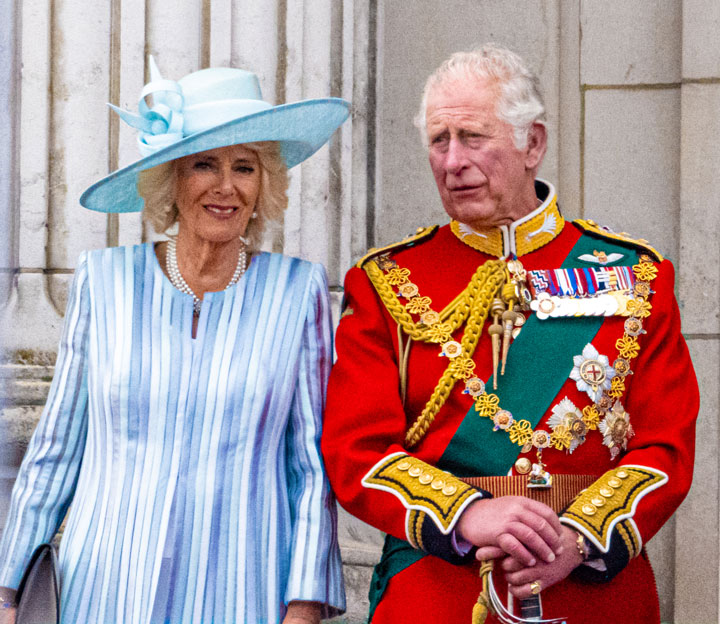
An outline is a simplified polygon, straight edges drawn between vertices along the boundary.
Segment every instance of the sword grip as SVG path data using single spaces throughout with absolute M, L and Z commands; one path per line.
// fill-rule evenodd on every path
M 540 595 L 531 596 L 525 599 L 520 599 L 520 613 L 523 620 L 542 620 L 542 609 Z

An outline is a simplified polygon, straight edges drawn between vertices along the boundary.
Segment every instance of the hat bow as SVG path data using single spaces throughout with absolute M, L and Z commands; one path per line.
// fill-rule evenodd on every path
M 138 104 L 139 114 L 131 113 L 109 103 L 109 105 L 120 117 L 126 123 L 140 131 L 137 139 L 140 152 L 143 156 L 147 156 L 167 146 L 179 141 L 184 137 L 183 133 L 184 117 L 183 112 L 184 98 L 181 85 L 175 81 L 163 78 L 152 56 L 150 56 L 150 66 L 151 80 L 142 90 Z M 147 100 L 152 96 L 152 106 L 148 106 Z

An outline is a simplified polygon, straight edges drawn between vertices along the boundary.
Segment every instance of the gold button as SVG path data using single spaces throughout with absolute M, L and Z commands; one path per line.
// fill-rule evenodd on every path
M 411 467 L 411 463 L 408 461 L 402 461 L 396 466 L 398 470 L 402 471 L 406 471 Z
M 457 490 L 457 486 L 450 484 L 443 486 L 442 492 L 444 495 L 449 496 L 453 495 Z
M 445 484 L 445 482 L 441 479 L 435 479 L 431 484 L 431 488 L 435 490 L 442 490 Z
M 427 485 L 431 483 L 433 479 L 432 475 L 428 473 L 423 473 L 419 478 L 419 482 L 424 485 Z
M 414 466 L 410 468 L 408 472 L 411 477 L 417 477 L 422 473 L 422 469 L 418 466 Z
M 523 475 L 529 473 L 531 469 L 531 462 L 529 458 L 525 457 L 520 457 L 515 463 L 515 469 L 519 474 Z
M 597 507 L 602 507 L 605 503 L 605 499 L 599 496 L 598 496 L 591 498 L 591 503 Z
M 594 504 L 587 503 L 582 506 L 582 513 L 586 515 L 591 516 L 595 514 L 597 510 L 597 509 Z
M 613 477 L 608 480 L 608 485 L 614 488 L 618 488 L 622 486 L 622 481 L 616 477 Z
M 600 494 L 606 498 L 611 498 L 614 494 L 614 490 L 610 487 L 609 487 L 604 486 L 599 489 Z
M 618 470 L 615 475 L 621 479 L 626 479 L 629 475 L 627 471 L 623 470 Z

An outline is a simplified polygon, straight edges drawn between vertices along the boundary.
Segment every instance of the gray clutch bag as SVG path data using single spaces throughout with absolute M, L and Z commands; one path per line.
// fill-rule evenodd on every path
M 59 624 L 60 607 L 59 602 L 59 588 L 57 558 L 55 547 L 46 543 L 38 546 L 32 555 L 19 586 L 16 598 L 18 605 L 16 615 L 16 624 Z

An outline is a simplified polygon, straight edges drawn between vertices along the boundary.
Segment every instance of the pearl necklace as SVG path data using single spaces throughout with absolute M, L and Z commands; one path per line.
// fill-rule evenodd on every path
M 167 249 L 166 258 L 166 266 L 169 278 L 174 287 L 184 293 L 193 297 L 193 309 L 195 316 L 199 316 L 202 304 L 202 300 L 197 296 L 184 279 L 178 267 L 176 247 L 177 243 L 176 238 L 170 238 Z M 245 241 L 241 238 L 241 248 L 235 270 L 225 289 L 229 288 L 237 282 L 247 269 L 247 262 L 246 245 Z

